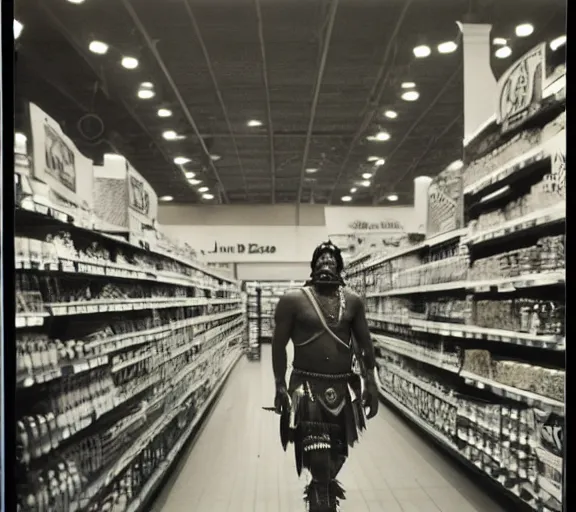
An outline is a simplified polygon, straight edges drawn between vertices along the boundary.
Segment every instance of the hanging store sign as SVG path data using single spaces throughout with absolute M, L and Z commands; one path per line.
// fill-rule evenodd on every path
M 498 97 L 497 122 L 501 125 L 504 132 L 513 129 L 525 120 L 533 115 L 540 109 L 543 93 L 543 84 L 546 72 L 546 44 L 542 43 L 527 53 L 507 70 L 498 82 Z

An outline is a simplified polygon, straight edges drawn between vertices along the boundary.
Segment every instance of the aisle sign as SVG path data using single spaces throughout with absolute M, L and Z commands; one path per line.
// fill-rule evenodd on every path
M 498 95 L 497 122 L 502 125 L 502 130 L 505 132 L 512 129 L 537 112 L 540 108 L 543 92 L 543 84 L 546 72 L 546 43 L 542 43 L 527 53 L 507 70 L 498 82 Z

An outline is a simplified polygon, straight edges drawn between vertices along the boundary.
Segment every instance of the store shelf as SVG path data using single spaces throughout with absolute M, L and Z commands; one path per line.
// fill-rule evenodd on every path
M 36 327 L 44 325 L 45 318 L 50 314 L 43 312 L 39 312 L 37 313 L 21 314 L 17 314 L 15 320 L 16 328 L 32 327 Z
M 524 289 L 541 287 L 545 286 L 562 285 L 566 283 L 565 272 L 555 271 L 557 272 L 544 272 L 505 278 L 477 281 L 470 281 L 467 288 L 477 293 L 483 293 L 495 290 L 502 293 L 511 292 Z
M 379 292 L 371 292 L 366 294 L 366 298 L 378 297 L 382 297 L 414 294 L 433 293 L 444 291 L 452 291 L 465 290 L 470 284 L 466 281 L 453 281 L 451 282 L 401 288 L 397 288 L 390 290 Z
M 107 355 L 99 355 L 80 361 L 76 361 L 71 363 L 51 370 L 47 370 L 38 374 L 24 376 L 17 380 L 17 388 L 26 388 L 52 381 L 62 377 L 67 377 L 73 375 L 77 375 L 108 364 L 109 360 Z
M 499 342 L 558 351 L 565 351 L 565 337 L 561 336 L 547 335 L 537 335 L 512 331 L 474 326 L 470 325 L 437 322 L 413 319 L 409 321 L 410 326 L 414 331 L 418 331 L 445 336 L 461 338 Z
M 462 243 L 473 246 L 496 241 L 500 241 L 513 235 L 526 234 L 534 230 L 544 228 L 559 223 L 564 222 L 566 217 L 566 201 L 561 201 L 557 204 L 552 206 L 500 224 L 491 228 L 483 230 L 479 232 L 470 234 L 462 239 Z
M 475 374 L 463 370 L 460 375 L 464 378 L 466 383 L 480 389 L 486 389 L 499 396 L 522 402 L 530 406 L 540 408 L 544 410 L 549 410 L 563 416 L 565 411 L 565 403 L 527 391 L 515 388 Z

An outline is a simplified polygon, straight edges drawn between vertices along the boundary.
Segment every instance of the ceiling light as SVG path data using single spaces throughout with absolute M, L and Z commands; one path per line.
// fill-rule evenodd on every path
M 362 173 L 362 178 L 366 180 L 370 180 L 368 179 L 372 178 L 372 174 L 370 173 L 364 173 L 363 175 Z
M 144 82 L 140 84 L 140 88 L 143 89 L 152 89 L 154 87 L 152 82 Z
M 384 131 L 379 131 L 374 137 L 375 140 L 380 141 L 386 141 L 390 139 L 390 134 Z
M 70 3 L 75 4 L 80 4 L 84 3 L 85 0 L 66 0 Z
M 371 182 L 367 180 L 366 181 L 362 181 L 360 184 L 365 187 L 369 187 L 371 184 Z
M 445 54 L 452 53 L 457 50 L 458 46 L 455 42 L 451 41 L 447 41 L 449 42 L 444 42 L 439 44 L 437 48 L 438 48 L 439 53 Z
M 186 171 L 185 174 L 186 178 L 191 179 L 195 178 L 195 173 L 191 171 Z
M 389 110 L 384 113 L 385 117 L 389 118 L 390 119 L 396 119 L 398 116 L 397 112 L 390 110 Z
M 388 200 L 393 202 L 398 200 L 398 196 L 394 194 L 387 196 L 387 198 Z
M 205 187 L 200 187 L 198 190 L 199 192 L 204 193 L 209 191 L 209 188 L 204 186 Z
M 157 111 L 157 115 L 164 118 L 167 117 L 171 117 L 172 115 L 172 110 L 162 108 Z
M 493 44 L 499 46 L 504 46 L 507 44 L 507 40 L 504 38 L 496 38 L 493 40 Z
M 133 57 L 123 57 L 121 63 L 122 66 L 127 69 L 134 69 L 138 67 L 139 63 L 137 59 Z
M 496 50 L 495 55 L 498 58 L 503 59 L 507 58 L 511 56 L 512 52 L 511 48 L 507 46 L 503 46 Z
M 174 159 L 174 163 L 177 165 L 183 165 L 191 161 L 190 159 L 185 157 L 180 156 L 175 158 Z
M 195 179 L 190 179 L 188 180 L 190 184 L 195 186 L 201 184 L 201 180 Z
M 161 202 L 162 201 L 169 202 L 173 200 L 173 198 L 174 197 L 166 195 L 168 196 L 164 196 L 160 197 Z
M 211 155 L 210 158 L 213 161 L 219 161 L 222 157 L 219 155 L 213 154 L 215 155 Z
M 165 140 L 173 140 L 177 139 L 178 136 L 176 132 L 171 130 L 170 130 L 163 132 L 163 134 L 162 135 Z
M 249 120 L 247 124 L 248 127 L 258 127 L 262 126 L 263 123 L 261 121 L 255 120 Z
M 202 196 L 203 199 L 210 200 L 214 199 L 214 195 L 208 193 L 204 193 Z
M 448 170 L 450 170 L 452 171 L 461 169 L 464 165 L 462 160 L 457 160 L 453 162 L 448 166 Z
M 527 37 L 531 35 L 534 31 L 534 27 L 532 24 L 526 23 L 525 24 L 521 24 L 519 25 L 515 28 L 515 32 L 518 37 Z
M 344 196 L 340 199 L 344 202 L 350 202 L 352 199 L 352 197 L 350 196 Z
M 148 89 L 140 89 L 137 94 L 140 99 L 150 99 L 154 97 L 156 93 L 152 90 Z
M 371 156 L 367 158 L 367 161 L 370 162 L 375 162 L 379 160 L 381 158 L 377 156 Z
M 385 163 L 385 159 L 380 159 L 375 162 L 375 165 L 379 167 L 384 165 Z
M 358 190 L 356 189 L 358 188 L 354 187 L 350 189 L 350 193 L 354 193 Z
M 307 168 L 306 171 L 307 173 L 312 174 L 317 172 L 319 170 L 316 168 Z
M 557 38 L 550 42 L 550 47 L 552 51 L 556 51 L 559 48 L 566 44 L 566 35 L 564 35 Z
M 18 20 L 14 19 L 13 23 L 13 27 L 14 39 L 18 39 L 19 38 L 21 34 L 23 29 L 23 25 Z
M 416 91 L 409 91 L 402 94 L 402 99 L 406 101 L 414 101 L 418 100 L 419 96 L 419 93 Z
M 428 57 L 431 53 L 431 48 L 426 45 L 422 45 L 415 47 L 413 50 L 415 57 L 420 58 L 424 58 Z
M 404 82 L 401 84 L 401 88 L 405 89 L 409 89 L 417 87 L 415 86 L 417 85 L 413 82 Z
M 92 41 L 89 45 L 89 50 L 94 53 L 102 55 L 106 54 L 109 48 L 107 44 L 103 42 L 99 41 Z

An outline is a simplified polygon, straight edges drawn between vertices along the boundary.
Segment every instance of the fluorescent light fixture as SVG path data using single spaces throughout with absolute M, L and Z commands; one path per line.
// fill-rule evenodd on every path
M 306 171 L 307 173 L 312 174 L 317 172 L 319 170 L 316 168 L 307 168 Z
M 504 38 L 494 38 L 493 40 L 493 44 L 499 46 L 503 46 L 507 45 L 507 40 Z
M 185 175 L 187 179 L 191 179 L 195 178 L 196 174 L 195 173 L 191 171 L 187 171 L 186 173 L 185 171 Z
M 397 112 L 396 112 L 392 110 L 388 110 L 384 112 L 385 117 L 386 117 L 390 119 L 396 119 L 398 116 Z
M 190 179 L 188 180 L 190 184 L 195 186 L 201 184 L 201 180 L 195 179 Z
M 344 196 L 340 199 L 344 202 L 350 202 L 352 199 L 352 197 L 350 196 Z
M 447 54 L 452 53 L 456 51 L 458 47 L 457 43 L 456 43 L 452 41 L 448 41 L 446 42 L 440 43 L 437 48 L 440 54 Z
M 532 24 L 528 23 L 518 25 L 515 29 L 515 32 L 518 37 L 527 37 L 531 35 L 534 31 L 534 27 Z
M 258 127 L 262 126 L 263 123 L 261 121 L 255 120 L 249 120 L 247 124 L 248 127 Z
M 416 47 L 412 50 L 416 58 L 424 58 L 428 57 L 431 53 L 431 50 L 429 46 L 425 45 L 421 45 Z
M 398 200 L 398 196 L 394 194 L 392 194 L 387 197 L 387 198 L 389 201 L 394 202 Z
M 124 68 L 132 70 L 137 68 L 139 64 L 138 59 L 137 59 L 133 57 L 123 57 L 121 63 L 121 64 Z
M 172 111 L 168 109 L 162 108 L 160 108 L 159 110 L 158 108 L 157 115 L 160 117 L 166 118 L 167 117 L 171 117 L 172 115 Z
M 169 202 L 173 200 L 173 197 L 168 195 L 166 196 L 159 197 L 161 201 Z
M 185 157 L 180 156 L 174 158 L 174 163 L 177 165 L 183 165 L 190 162 L 191 161 L 190 159 Z
M 21 143 L 25 143 L 27 142 L 27 138 L 25 134 L 21 133 L 15 133 L 15 142 Z
M 109 47 L 106 43 L 99 41 L 92 41 L 89 45 L 89 50 L 92 52 L 97 54 L 102 55 L 106 54 L 109 48 Z
M 507 58 L 511 56 L 512 52 L 511 48 L 507 46 L 503 46 L 496 50 L 495 55 L 498 58 L 503 59 Z
M 202 196 L 203 199 L 210 200 L 214 199 L 214 195 L 208 193 L 204 193 Z
M 148 89 L 140 89 L 137 94 L 140 99 L 150 99 L 154 97 L 156 93 L 152 90 Z
M 22 32 L 23 28 L 23 25 L 18 20 L 14 19 L 13 22 L 13 27 L 14 39 L 17 40 L 20 36 Z
M 360 184 L 364 187 L 370 187 L 371 183 L 370 181 L 366 180 L 367 181 L 362 181 Z
M 375 165 L 379 167 L 384 165 L 385 163 L 385 159 L 380 159 L 375 162 Z
M 198 190 L 199 192 L 204 193 L 209 191 L 209 188 L 205 186 L 204 187 L 200 187 Z
M 80 4 L 84 3 L 85 0 L 66 0 L 70 3 L 75 4 Z
M 404 89 L 409 89 L 417 87 L 415 86 L 417 85 L 413 82 L 404 82 L 401 84 L 401 88 Z
M 358 188 L 354 187 L 350 189 L 350 193 L 352 193 L 352 194 L 356 192 L 358 190 L 356 189 Z
M 222 157 L 219 155 L 214 154 L 210 156 L 210 159 L 213 161 L 219 161 Z
M 415 101 L 419 99 L 419 93 L 416 91 L 407 91 L 401 95 L 401 98 L 406 101 Z
M 370 173 L 364 173 L 363 175 L 362 173 L 362 178 L 366 180 L 368 180 L 372 178 L 372 174 Z
M 462 160 L 456 160 L 449 165 L 447 169 L 452 171 L 461 169 L 464 165 Z
M 567 39 L 566 35 L 563 35 L 555 39 L 550 42 L 550 50 L 555 51 L 566 44 L 566 39 Z

